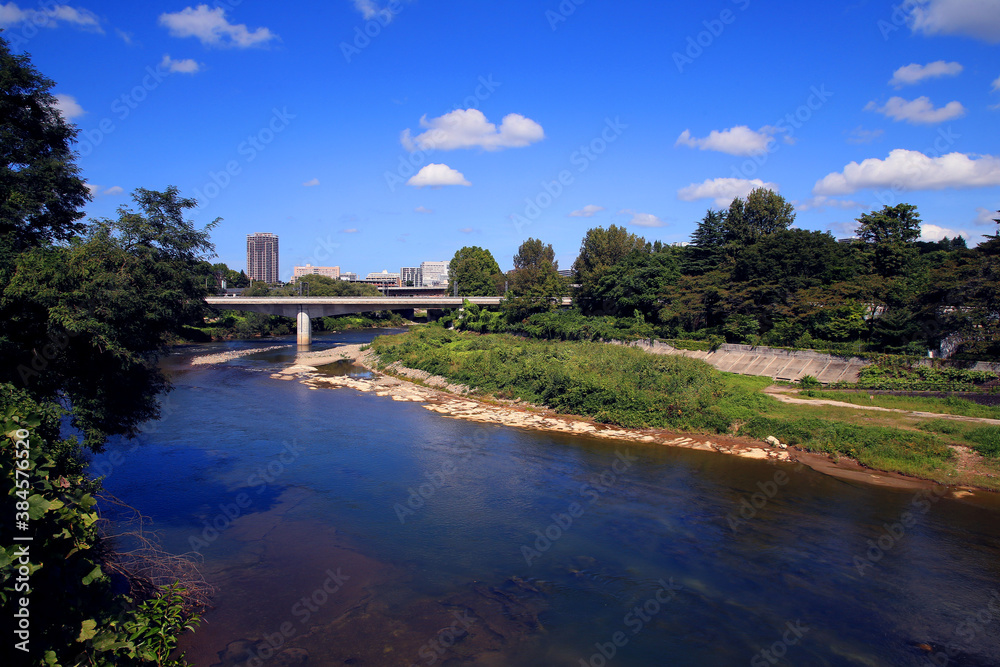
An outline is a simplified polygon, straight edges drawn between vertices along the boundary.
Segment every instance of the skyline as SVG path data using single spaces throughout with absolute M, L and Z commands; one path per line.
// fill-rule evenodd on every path
M 960 233 L 972 243 L 996 229 L 992 219 L 1000 205 L 1000 58 L 1000 0 L 908 0 L 902 4 L 866 1 L 847 8 L 726 0 L 696 7 L 569 0 L 532 3 L 341 0 L 276 8 L 260 3 L 231 0 L 205 4 L 177 2 L 138 7 L 120 2 L 0 3 L 0 26 L 14 53 L 29 53 L 36 68 L 53 81 L 64 114 L 79 127 L 78 163 L 95 196 L 87 217 L 110 217 L 136 187 L 163 189 L 172 184 L 203 205 L 190 216 L 201 225 L 222 216 L 213 236 L 220 262 L 243 268 L 246 235 L 267 230 L 282 237 L 280 278 L 287 281 L 294 265 L 350 265 L 358 274 L 451 258 L 458 248 L 471 244 L 489 249 L 505 271 L 520 243 L 531 236 L 553 245 L 560 268 L 569 268 L 588 228 L 618 224 L 653 241 L 686 242 L 707 208 L 722 207 L 754 186 L 771 186 L 796 206 L 798 227 L 849 236 L 859 214 L 904 201 L 919 207 L 926 241 Z

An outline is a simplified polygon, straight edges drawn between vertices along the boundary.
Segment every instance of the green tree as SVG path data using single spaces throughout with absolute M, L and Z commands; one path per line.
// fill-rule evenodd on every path
M 63 119 L 50 92 L 54 84 L 32 67 L 28 55 L 13 55 L 6 40 L 0 37 L 0 165 L 0 245 L 9 266 L 11 253 L 57 241 L 65 241 L 83 230 L 81 208 L 91 198 L 74 161 L 72 145 L 77 130 Z
M 744 200 L 738 197 L 734 199 L 725 215 L 726 240 L 743 247 L 751 245 L 772 234 L 788 229 L 795 219 L 794 207 L 780 195 L 769 189 L 755 188 Z
M 488 250 L 475 246 L 469 246 L 458 249 L 449 264 L 449 292 L 453 292 L 457 283 L 458 293 L 462 296 L 495 296 L 499 295 L 504 278 L 496 261 Z
M 914 242 L 921 236 L 920 221 L 916 206 L 909 204 L 900 204 L 892 207 L 885 205 L 881 211 L 863 214 L 856 220 L 859 224 L 856 233 L 871 259 L 875 273 L 884 278 L 889 278 L 905 274 L 917 255 L 917 251 Z
M 601 279 L 610 268 L 634 251 L 645 251 L 646 247 L 645 239 L 629 232 L 623 227 L 612 225 L 606 230 L 601 227 L 589 229 L 582 242 L 579 254 L 573 265 L 580 286 L 577 297 L 581 310 L 586 313 L 598 312 L 603 303 L 596 298 L 596 290 Z
M 88 446 L 98 450 L 109 434 L 135 435 L 138 424 L 158 416 L 158 394 L 170 386 L 156 362 L 168 343 L 187 323 L 200 321 L 206 311 L 204 282 L 197 278 L 197 268 L 214 250 L 207 234 L 217 221 L 200 230 L 182 217 L 185 210 L 196 207 L 195 200 L 181 198 L 173 186 L 162 192 L 139 189 L 132 195 L 140 211 L 121 206 L 116 219 L 94 220 L 86 236 L 63 246 L 37 247 L 17 256 L 16 273 L 0 296 L 0 308 L 8 317 L 3 326 L 7 341 L 0 366 L 0 380 L 22 385 L 41 400 L 68 402 L 74 425 L 85 433 Z
M 556 300 L 566 293 L 565 283 L 558 274 L 558 264 L 554 258 L 554 251 L 551 244 L 545 245 L 539 240 L 530 238 L 522 243 L 513 259 L 514 269 L 509 274 L 510 287 L 504 302 L 504 310 L 511 321 L 519 321 L 536 312 L 543 312 L 555 308 L 557 304 Z
M 632 316 L 638 311 L 644 318 L 655 322 L 666 289 L 679 279 L 679 254 L 675 249 L 668 247 L 655 252 L 634 251 L 606 271 L 592 293 L 592 308 L 610 315 Z
M 691 244 L 684 249 L 683 272 L 687 275 L 700 275 L 717 268 L 722 262 L 725 255 L 725 246 L 727 241 L 725 223 L 725 211 L 709 209 L 698 225 L 691 239 Z
M 334 297 L 363 296 L 383 296 L 381 292 L 373 285 L 361 283 L 353 283 L 343 280 L 336 280 L 328 276 L 316 275 L 306 275 L 297 278 L 294 284 L 287 285 L 272 292 L 272 296 L 298 296 L 301 290 L 301 295 Z

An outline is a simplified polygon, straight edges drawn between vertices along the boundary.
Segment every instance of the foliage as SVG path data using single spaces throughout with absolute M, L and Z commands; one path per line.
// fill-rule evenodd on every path
M 859 227 L 856 232 L 861 242 L 867 245 L 876 272 L 883 277 L 901 276 L 916 258 L 916 249 L 913 244 L 920 236 L 920 219 L 915 206 L 910 204 L 899 204 L 891 207 L 886 204 L 881 211 L 864 214 L 858 218 Z
M 608 270 L 633 252 L 641 252 L 645 250 L 646 243 L 644 239 L 628 232 L 625 228 L 612 225 L 606 230 L 601 227 L 589 229 L 582 242 L 579 254 L 573 266 L 580 285 L 576 298 L 584 313 L 601 313 L 600 308 L 604 301 L 597 296 L 597 288 L 601 279 Z
M 971 430 L 966 434 L 966 438 L 975 442 L 974 448 L 981 454 L 986 457 L 1000 459 L 1000 427 L 992 426 L 984 426 Z
M 332 297 L 375 297 L 382 296 L 382 292 L 374 285 L 362 283 L 356 283 L 344 280 L 336 280 L 328 276 L 316 275 L 306 275 L 297 278 L 294 284 L 290 284 L 271 291 L 270 296 L 299 296 L 301 291 L 301 295 Z
M 537 312 L 544 312 L 556 308 L 559 300 L 566 292 L 566 285 L 558 274 L 558 264 L 554 258 L 554 251 L 551 245 L 544 245 L 537 239 L 530 238 L 519 246 L 517 254 L 513 257 L 514 269 L 509 273 L 510 287 L 504 299 L 504 312 L 509 321 L 519 321 Z
M 106 547 L 99 534 L 95 494 L 97 484 L 49 452 L 62 446 L 46 443 L 41 434 L 46 431 L 45 409 L 24 398 L 9 400 L 17 392 L 7 385 L 0 394 L 6 398 L 0 407 L 4 433 L 0 437 L 0 456 L 4 461 L 0 495 L 4 498 L 0 526 L 4 535 L 24 533 L 26 527 L 13 525 L 12 520 L 25 521 L 32 537 L 28 556 L 23 556 L 18 542 L 0 549 L 0 599 L 8 619 L 21 607 L 22 598 L 29 600 L 30 624 L 29 664 L 42 665 L 184 665 L 183 659 L 169 659 L 180 633 L 194 628 L 199 619 L 178 584 L 157 589 L 141 603 L 117 594 L 105 560 Z
M 746 201 L 737 196 L 731 203 L 725 215 L 725 241 L 744 247 L 751 246 L 766 237 L 788 229 L 795 219 L 794 207 L 780 195 L 770 189 L 756 188 L 747 195 Z
M 999 378 L 995 373 L 943 366 L 912 365 L 887 356 L 875 358 L 873 363 L 862 368 L 856 386 L 860 388 L 878 389 L 947 391 L 961 391 L 974 390 L 984 384 L 995 381 Z
M 72 143 L 77 131 L 61 116 L 51 91 L 54 83 L 39 73 L 31 64 L 28 55 L 12 55 L 7 41 L 0 36 L 0 165 L 0 251 L 5 255 L 57 241 L 65 241 L 83 230 L 81 209 L 91 198 L 75 164 Z M 0 257 L 0 264 L 8 265 L 8 257 Z
M 456 284 L 461 295 L 466 296 L 496 296 L 500 294 L 504 278 L 496 261 L 489 251 L 477 246 L 467 246 L 457 250 L 449 265 L 449 291 L 454 292 Z

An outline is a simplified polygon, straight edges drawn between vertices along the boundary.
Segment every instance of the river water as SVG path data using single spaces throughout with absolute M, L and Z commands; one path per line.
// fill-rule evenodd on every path
M 115 442 L 92 463 L 110 492 L 151 519 L 168 551 L 200 553 L 204 574 L 219 590 L 200 628 L 181 643 L 193 665 L 591 665 L 1000 665 L 1000 501 L 995 493 L 957 499 L 929 491 L 888 489 L 835 479 L 802 466 L 748 460 L 712 453 L 462 422 L 407 403 L 345 389 L 315 389 L 269 376 L 294 358 L 291 349 L 260 353 L 218 366 L 189 367 L 186 356 L 276 344 L 272 341 L 218 343 L 184 350 L 165 361 L 177 388 L 164 399 L 162 420 L 147 425 L 137 442 Z M 319 335 L 313 348 L 371 340 L 375 331 Z

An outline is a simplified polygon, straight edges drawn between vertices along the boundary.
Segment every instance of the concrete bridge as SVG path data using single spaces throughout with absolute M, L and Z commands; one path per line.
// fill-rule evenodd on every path
M 435 310 L 460 308 L 466 299 L 472 303 L 482 306 L 499 307 L 503 297 L 386 297 L 206 297 L 206 303 L 220 310 L 238 310 L 296 318 L 298 345 L 309 345 L 311 341 L 311 318 L 387 310 L 398 311 L 411 311 L 415 309 L 428 309 Z

